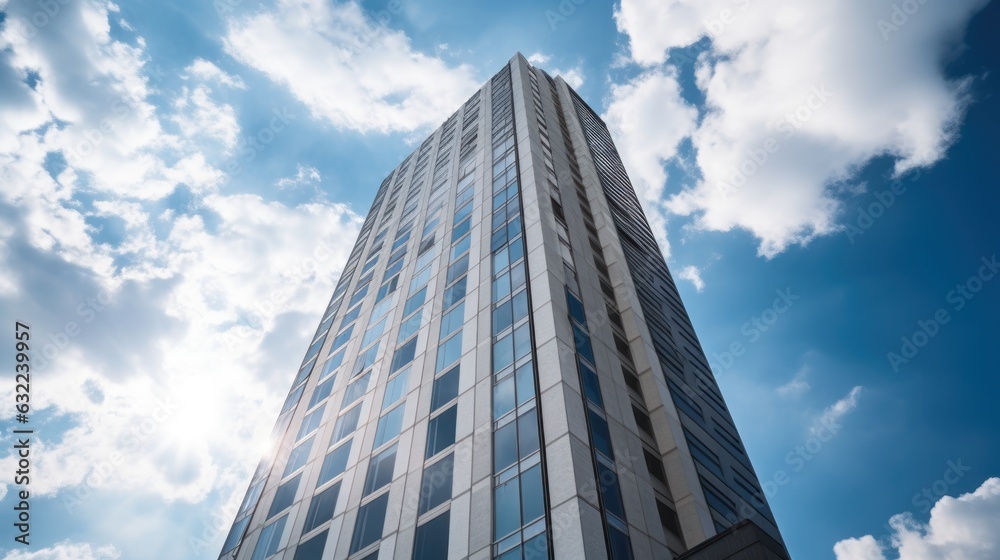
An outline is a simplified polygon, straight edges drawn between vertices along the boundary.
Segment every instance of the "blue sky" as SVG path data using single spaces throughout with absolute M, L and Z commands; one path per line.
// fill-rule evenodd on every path
M 607 120 L 674 274 L 794 558 L 866 559 L 996 558 L 1000 543 L 1000 447 L 996 446 L 1000 280 L 992 276 L 1000 246 L 996 166 L 998 7 L 982 0 L 945 2 L 824 0 L 806 4 L 777 0 L 453 3 L 423 0 L 353 3 L 312 0 L 112 3 L 89 0 L 60 5 L 49 15 L 36 2 L 0 0 L 0 306 L 6 321 L 30 321 L 40 358 L 32 387 L 35 430 L 31 549 L 13 548 L 11 524 L 0 523 L 0 552 L 10 559 L 215 558 L 290 381 L 291 355 L 302 354 L 378 185 L 388 171 L 517 51 L 571 83 Z M 13 506 L 10 420 L 4 420 L 0 464 L 3 512 Z M 0 362 L 13 363 L 12 344 L 4 344 Z M 13 383 L 6 383 L 3 402 L 13 402 Z

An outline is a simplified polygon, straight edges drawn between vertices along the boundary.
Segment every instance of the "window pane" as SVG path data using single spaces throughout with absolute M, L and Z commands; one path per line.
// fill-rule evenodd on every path
M 293 472 L 304 466 L 308 459 L 312 443 L 314 439 L 311 437 L 291 450 L 282 478 L 286 477 Z
M 583 384 L 584 392 L 587 399 L 603 409 L 603 400 L 601 395 L 599 381 L 595 371 L 588 365 L 582 361 L 578 361 L 579 370 Z
M 544 504 L 544 495 L 542 485 L 541 465 L 536 465 L 523 473 L 520 477 L 522 515 L 523 523 L 527 524 L 543 516 L 545 511 Z
M 466 296 L 467 277 L 464 277 L 454 283 L 450 288 L 446 289 L 443 298 L 443 309 L 447 309 Z
M 350 338 L 353 332 L 354 324 L 352 323 L 347 327 L 340 332 L 334 339 L 333 344 L 331 348 L 338 348 L 347 342 Z
M 451 499 L 452 493 L 454 462 L 454 455 L 450 454 L 443 459 L 425 469 L 422 477 L 419 507 L 419 515 L 425 513 Z
M 514 332 L 514 349 L 515 361 L 529 354 L 531 350 L 531 336 L 529 323 L 523 323 L 521 326 L 516 328 Z
M 233 525 L 223 545 L 222 552 L 224 553 L 229 551 L 236 547 L 242 537 L 252 515 L 248 515 Z
M 494 406 L 494 422 L 515 408 L 515 380 L 513 375 L 509 375 L 494 386 L 494 396 L 493 400 Z
M 322 465 L 317 486 L 320 486 L 344 472 L 347 465 L 350 453 L 351 441 L 349 440 L 326 455 Z
M 456 280 L 465 275 L 468 270 L 469 259 L 469 255 L 467 254 L 460 258 L 449 266 L 446 279 L 446 285 L 449 285 Z
M 493 309 L 493 331 L 494 335 L 498 334 L 508 328 L 512 324 L 511 305 L 511 301 L 507 301 Z
M 521 528 L 520 512 L 521 508 L 520 501 L 519 478 L 515 477 L 495 488 L 494 513 L 495 535 L 498 540 L 503 537 Z
M 251 560 L 263 560 L 275 554 L 280 547 L 285 525 L 289 515 L 284 515 L 267 526 L 262 530 Z
M 415 275 L 411 281 L 410 288 L 410 292 L 414 294 L 414 289 L 419 288 L 424 285 L 429 281 L 431 273 L 431 267 L 425 267 Z M 420 260 L 426 258 L 435 256 L 433 251 L 422 256 Z M 419 268 L 421 264 L 418 259 L 417 267 Z
M 607 512 L 614 515 L 620 519 L 624 520 L 623 504 L 617 475 L 613 470 L 601 461 L 597 461 L 597 467 L 598 480 L 603 500 L 604 507 Z
M 332 519 L 338 498 L 340 487 L 340 482 L 314 496 L 311 500 L 307 514 L 305 525 L 303 529 L 303 534 L 307 533 L 318 527 L 324 523 Z
M 516 373 L 517 395 L 517 402 L 518 406 L 523 404 L 535 396 L 535 389 L 533 363 L 530 361 L 517 368 Z
M 338 418 L 331 441 L 332 444 L 348 436 L 355 431 L 360 417 L 361 405 L 359 404 Z
M 416 528 L 413 560 L 442 560 L 448 558 L 448 553 L 450 518 L 450 511 L 447 511 Z
M 471 235 L 466 235 L 452 247 L 450 258 L 453 260 L 458 256 L 464 253 L 469 250 L 471 241 Z
M 423 312 L 417 311 L 404 321 L 400 327 L 397 338 L 397 345 L 407 340 L 419 330 L 422 325 L 422 320 Z
M 338 367 L 342 364 L 345 354 L 345 350 L 341 350 L 329 358 L 324 365 L 321 377 L 325 377 L 335 370 Z
M 613 527 L 609 526 L 611 555 L 612 560 L 629 560 L 633 559 L 629 536 Z
M 396 445 L 394 445 L 370 459 L 365 483 L 363 496 L 366 496 L 390 483 L 392 479 L 397 449 Z
M 459 332 L 443 343 L 439 346 L 437 360 L 436 371 L 441 371 L 446 367 L 452 364 L 460 359 L 462 351 L 462 334 L 460 330 Z
M 613 460 L 614 456 L 608 424 L 606 420 L 593 410 L 588 410 L 592 438 L 595 450 L 603 454 L 609 459 Z
M 301 473 L 290 480 L 280 485 L 276 491 L 275 496 L 268 514 L 268 518 L 272 517 L 276 514 L 291 506 L 294 500 L 301 477 Z
M 421 289 L 408 298 L 404 306 L 403 316 L 406 317 L 411 313 L 423 305 L 426 295 L 426 287 Z
M 387 383 L 382 405 L 382 409 L 387 409 L 398 401 L 405 393 L 407 388 L 408 382 L 409 369 L 407 369 L 397 375 Z
M 513 335 L 509 333 L 494 344 L 493 367 L 494 373 L 498 373 L 513 363 Z
M 521 460 L 539 449 L 539 442 L 537 416 L 537 408 L 533 408 L 523 414 L 517 419 L 518 427 L 518 439 L 519 455 Z
M 414 360 L 418 337 L 415 337 L 402 346 L 396 349 L 392 361 L 390 369 L 390 374 L 393 373 Z
M 333 376 L 316 386 L 309 403 L 308 407 L 311 408 L 329 396 L 332 391 L 333 386 L 337 376 Z
M 392 439 L 399 435 L 401 430 L 405 405 L 401 405 L 386 413 L 379 419 L 376 431 L 373 447 L 377 448 Z
M 361 348 L 365 348 L 383 334 L 384 328 L 387 320 L 384 317 L 382 320 L 368 328 L 364 335 L 361 345 Z
M 323 413 L 325 409 L 325 405 L 324 405 L 309 413 L 303 420 L 296 438 L 296 442 L 300 440 L 305 436 L 316 430 L 319 426 L 322 420 Z
M 360 506 L 350 549 L 350 555 L 365 548 L 381 539 L 388 500 L 388 492 L 367 503 Z
M 371 373 L 369 372 L 351 382 L 346 389 L 341 407 L 341 410 L 352 404 L 364 395 L 367 390 Z
M 293 560 L 322 560 L 323 552 L 327 541 L 328 531 L 325 530 L 316 536 L 300 544 L 296 550 Z
M 440 331 L 440 337 L 443 338 L 447 336 L 459 328 L 461 328 L 464 322 L 464 303 L 457 306 L 453 309 L 442 316 Z
M 435 455 L 449 446 L 455 443 L 455 438 L 457 415 L 457 404 L 430 420 L 428 427 L 428 437 L 425 457 L 429 458 Z
M 527 290 L 522 290 L 515 294 L 512 299 L 512 319 L 515 324 L 522 319 L 527 316 L 528 310 Z
M 458 396 L 459 384 L 459 366 L 456 366 L 433 381 L 431 411 L 432 412 L 436 410 L 445 404 Z
M 518 457 L 517 450 L 517 443 L 516 422 L 511 421 L 494 432 L 494 472 L 498 473 L 516 462 Z

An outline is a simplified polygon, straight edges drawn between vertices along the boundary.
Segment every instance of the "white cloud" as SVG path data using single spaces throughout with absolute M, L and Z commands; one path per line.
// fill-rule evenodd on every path
M 687 47 L 708 36 L 712 43 L 696 64 L 697 86 L 704 95 L 706 112 L 692 136 L 701 177 L 685 191 L 669 198 L 670 211 L 696 217 L 697 228 L 719 231 L 746 229 L 760 240 L 758 252 L 769 258 L 789 247 L 838 230 L 841 191 L 850 190 L 858 170 L 874 158 L 887 155 L 895 161 L 896 174 L 937 163 L 954 140 L 968 102 L 969 79 L 949 80 L 943 74 L 942 61 L 960 39 L 970 17 L 985 4 L 985 0 L 922 3 L 903 26 L 884 37 L 878 22 L 892 17 L 891 6 L 861 0 L 791 3 L 778 0 L 713 0 L 695 3 L 687 0 L 624 0 L 615 15 L 619 29 L 628 35 L 632 60 L 653 68 L 667 60 L 668 49 Z M 647 127 L 666 131 L 676 118 L 665 111 L 646 111 Z
M 825 429 L 836 433 L 840 427 L 840 422 L 844 416 L 856 408 L 862 390 L 862 386 L 854 386 L 846 396 L 840 399 L 823 411 L 823 412 L 810 428 L 810 432 L 814 435 Z
M 234 76 L 225 72 L 213 63 L 202 58 L 198 58 L 184 69 L 188 75 L 197 79 L 203 82 L 209 82 L 213 81 L 225 86 L 241 89 L 245 89 L 246 85 L 239 76 Z
M 2 560 L 116 560 L 121 558 L 121 553 L 113 546 L 109 545 L 96 547 L 90 544 L 71 543 L 67 540 L 52 546 L 34 551 L 12 550 Z
M 308 185 L 316 186 L 321 180 L 321 175 L 318 169 L 312 166 L 298 164 L 296 174 L 291 177 L 281 178 L 277 184 L 280 188 L 293 188 L 297 186 Z
M 701 276 L 701 271 L 695 266 L 689 265 L 682 268 L 679 273 L 678 277 L 689 281 L 693 284 L 698 292 L 703 291 L 705 284 Z
M 629 83 L 612 87 L 611 100 L 604 118 L 615 140 L 625 166 L 662 250 L 669 256 L 669 244 L 666 237 L 666 218 L 662 203 L 664 184 L 667 178 L 663 163 L 675 157 L 681 141 L 692 133 L 696 125 L 697 111 L 681 98 L 675 72 L 669 69 L 649 71 Z
M 1000 532 L 996 531 L 1000 524 L 1000 478 L 989 478 L 976 491 L 956 497 L 944 496 L 932 507 L 928 524 L 919 523 L 910 513 L 895 515 L 890 519 L 889 524 L 893 531 L 888 549 L 896 553 L 899 560 L 936 560 L 945 558 L 967 560 L 994 560 L 1000 556 Z M 886 560 L 885 551 L 873 536 L 867 535 L 860 538 L 845 539 L 835 544 L 834 550 L 837 560 Z
M 414 51 L 407 36 L 369 19 L 357 2 L 333 3 L 322 0 L 278 0 L 276 10 L 257 13 L 244 19 L 231 21 L 225 41 L 227 51 L 238 60 L 266 74 L 271 80 L 283 84 L 317 117 L 326 119 L 338 127 L 367 131 L 412 131 L 442 121 L 480 86 L 469 66 L 450 67 L 443 60 Z
M 536 52 L 531 54 L 527 58 L 528 62 L 534 65 L 544 65 L 550 60 L 550 56 L 546 54 L 540 52 Z
M 570 87 L 577 89 L 581 87 L 585 80 L 582 67 L 578 66 L 565 70 L 554 69 L 553 72 L 555 75 L 560 76 L 565 80 Z
M 810 369 L 806 366 L 802 366 L 795 374 L 792 379 L 785 384 L 777 388 L 776 392 L 780 395 L 786 397 L 799 397 L 810 389 L 810 385 L 806 379 Z
M 234 108 L 226 103 L 218 104 L 211 98 L 212 90 L 202 84 L 191 89 L 184 86 L 180 96 L 174 101 L 174 108 L 176 112 L 171 118 L 178 126 L 185 137 L 190 138 L 201 136 L 218 140 L 224 148 L 231 151 L 236 146 L 240 130 Z

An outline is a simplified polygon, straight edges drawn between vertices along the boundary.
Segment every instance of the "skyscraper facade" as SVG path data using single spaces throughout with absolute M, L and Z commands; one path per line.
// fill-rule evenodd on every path
M 272 432 L 275 448 L 259 464 L 219 558 L 249 560 L 408 559 L 777 559 L 788 558 L 771 511 L 609 134 L 601 119 L 562 79 L 552 78 L 517 55 L 384 179 Z

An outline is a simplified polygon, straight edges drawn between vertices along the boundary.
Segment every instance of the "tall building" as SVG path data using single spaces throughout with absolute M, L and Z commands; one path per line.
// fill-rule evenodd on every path
M 517 55 L 384 179 L 272 432 L 276 449 L 260 462 L 219 559 L 415 559 L 782 559 L 788 557 L 760 485 L 604 123 L 562 79 L 554 79 Z

